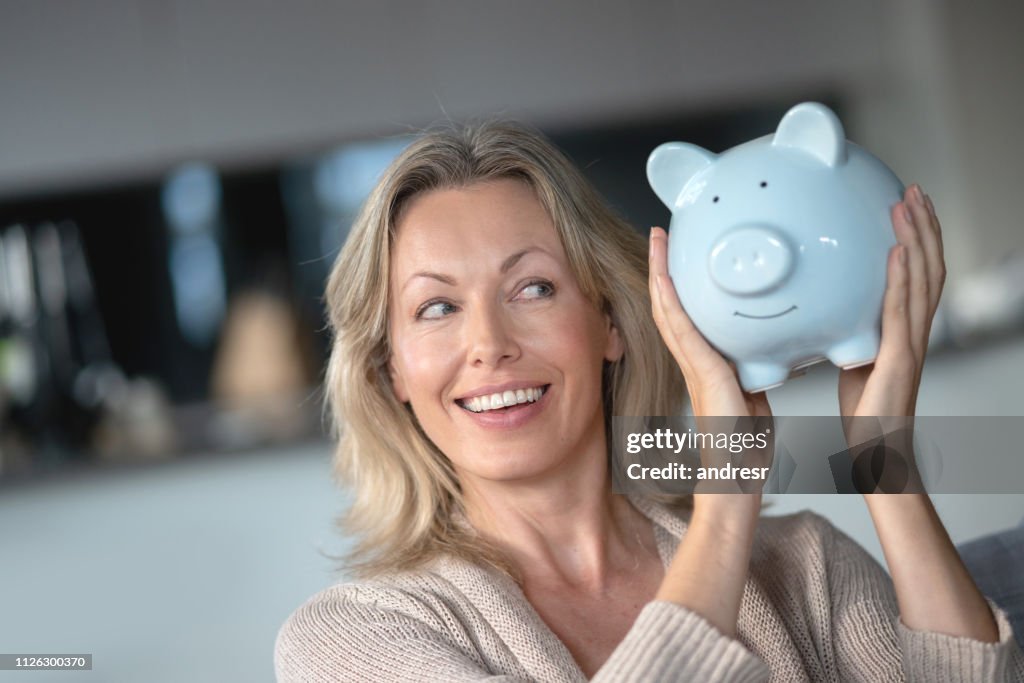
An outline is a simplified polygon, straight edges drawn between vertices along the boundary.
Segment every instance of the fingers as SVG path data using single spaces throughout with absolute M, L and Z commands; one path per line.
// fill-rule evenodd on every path
M 903 245 L 898 245 L 890 249 L 887 266 L 887 285 L 883 301 L 881 345 L 875 367 L 883 367 L 900 369 L 911 374 L 906 379 L 911 380 L 916 367 L 916 361 L 911 343 L 912 324 L 909 313 L 909 305 L 911 297 L 911 274 L 908 248 Z
M 907 277 L 906 285 L 908 298 L 905 303 L 905 314 L 909 321 L 910 329 L 919 333 L 911 334 L 908 340 L 912 343 L 915 354 L 920 353 L 920 331 L 928 327 L 929 309 L 929 290 L 926 266 L 926 255 L 910 205 L 911 201 L 904 201 L 894 207 L 894 218 L 893 222 L 897 239 L 903 251 L 896 254 L 905 253 Z
M 653 317 L 662 336 L 673 356 L 677 356 L 677 346 L 673 337 L 670 332 L 664 311 L 660 285 L 658 283 L 659 278 L 667 272 L 667 251 L 664 243 L 665 239 L 664 232 L 661 228 L 653 227 L 651 231 L 649 245 L 649 286 Z M 690 370 L 685 362 L 685 358 L 681 359 L 677 357 L 676 359 L 682 367 L 685 375 Z
M 693 376 L 693 366 L 688 355 L 684 351 L 685 345 L 681 338 L 693 334 L 688 330 L 694 326 L 684 311 L 681 315 L 672 308 L 670 299 L 675 299 L 675 304 L 681 308 L 672 286 L 671 279 L 667 272 L 667 235 L 663 229 L 656 227 L 651 230 L 650 243 L 650 264 L 649 271 L 653 316 L 667 346 L 688 379 Z M 672 288 L 672 297 L 665 292 L 666 288 Z
M 917 357 L 923 358 L 933 317 L 937 308 L 945 278 L 945 268 L 940 227 L 933 206 L 917 184 L 906 190 L 904 200 L 894 207 L 892 218 L 897 240 L 907 251 L 908 289 L 907 313 L 910 325 L 910 342 Z
M 931 199 L 925 195 L 920 186 L 915 184 L 908 189 L 905 201 L 912 215 L 925 258 L 925 269 L 929 294 L 928 303 L 932 311 L 936 309 L 945 278 L 945 269 L 941 230 Z
M 649 272 L 652 306 L 655 321 L 669 349 L 682 370 L 689 384 L 707 384 L 709 370 L 713 373 L 724 371 L 731 376 L 729 369 L 721 355 L 711 347 L 694 325 L 681 305 L 672 280 L 667 271 L 667 235 L 663 229 L 655 227 L 651 231 Z
M 941 225 L 938 219 L 935 207 L 929 195 L 925 194 L 924 198 L 931 220 L 931 227 L 933 228 L 938 248 L 939 259 L 943 264 L 943 272 L 944 270 L 944 247 L 942 239 Z

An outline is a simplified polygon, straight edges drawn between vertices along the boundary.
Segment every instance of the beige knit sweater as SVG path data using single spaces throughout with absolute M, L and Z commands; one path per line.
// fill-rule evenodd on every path
M 723 635 L 696 613 L 669 601 L 651 601 L 643 609 L 629 632 L 592 680 L 599 681 L 982 681 L 1024 681 L 1024 657 L 1015 643 L 1006 615 L 990 603 L 1000 631 L 998 644 L 907 629 L 899 619 L 892 582 L 878 563 L 853 541 L 817 514 L 805 512 L 791 516 L 761 518 L 756 536 L 735 639 Z M 586 679 L 566 647 L 542 620 L 513 581 L 502 574 L 447 557 L 438 560 L 426 571 L 394 575 L 368 582 L 340 584 L 320 592 L 295 611 L 280 629 L 274 651 L 277 681 L 581 681 Z M 653 502 L 631 497 L 634 506 L 653 521 L 660 556 L 667 567 L 687 526 L 688 515 L 680 516 Z

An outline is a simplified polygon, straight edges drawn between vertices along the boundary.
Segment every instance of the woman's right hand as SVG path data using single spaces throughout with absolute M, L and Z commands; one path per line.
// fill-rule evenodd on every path
M 721 432 L 723 427 L 732 428 L 732 418 L 771 418 L 771 410 L 765 392 L 751 393 L 742 391 L 734 365 L 713 348 L 691 321 L 682 306 L 667 268 L 667 233 L 660 226 L 651 229 L 649 256 L 649 283 L 653 315 L 662 337 L 683 373 L 697 425 L 702 431 Z M 742 517 L 749 517 L 750 511 L 760 510 L 760 491 L 735 497 L 720 492 L 741 490 L 735 482 L 702 482 L 695 490 L 695 513 L 704 508 L 725 509 L 724 514 L 735 512 Z M 721 466 L 734 460 L 729 453 L 703 451 L 701 457 L 703 466 Z M 745 462 L 746 466 L 771 466 L 771 453 L 749 453 L 757 462 Z M 743 430 L 749 429 L 753 420 L 741 420 Z M 719 491 L 712 495 L 701 495 L 709 491 Z
M 662 337 L 683 373 L 695 416 L 720 416 L 771 417 L 771 410 L 764 392 L 752 394 L 741 390 L 734 366 L 710 345 L 694 325 L 682 307 L 667 268 L 667 233 L 660 227 L 651 228 L 649 259 L 649 284 L 654 319 Z

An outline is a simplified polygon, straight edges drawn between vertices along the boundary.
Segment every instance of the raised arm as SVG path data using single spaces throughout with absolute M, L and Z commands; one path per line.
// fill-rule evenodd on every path
M 997 632 L 997 642 L 985 642 L 969 637 L 909 628 L 902 617 L 892 581 L 874 559 L 855 542 L 822 518 L 818 518 L 824 543 L 828 582 L 832 605 L 832 627 L 837 664 L 841 679 L 845 681 L 906 680 L 942 683 L 1016 681 L 1024 681 L 1024 658 L 1013 637 L 1012 628 L 1006 615 L 995 605 L 982 601 L 989 616 L 994 618 Z M 923 577 L 919 582 L 927 586 L 930 577 Z
M 761 503 L 761 493 L 699 493 L 694 495 L 694 510 L 688 530 L 666 575 L 657 597 L 686 607 L 701 615 L 723 634 L 734 637 Z M 698 423 L 702 416 L 770 417 L 770 407 L 764 393 L 752 394 L 741 391 L 734 368 L 705 340 L 684 311 L 667 272 L 667 235 L 660 227 L 651 230 L 649 270 L 653 315 L 663 338 L 683 373 Z
M 894 206 L 892 219 L 898 244 L 890 253 L 882 322 L 882 344 L 875 364 L 841 373 L 839 389 L 840 407 L 843 417 L 859 420 L 888 416 L 913 416 L 931 327 L 945 278 L 941 229 L 932 204 L 916 184 L 907 190 L 904 201 Z M 966 570 L 926 494 L 910 493 L 895 495 L 882 493 L 865 495 L 894 582 L 902 621 L 908 628 L 970 638 L 985 642 L 996 642 L 999 636 L 991 611 Z

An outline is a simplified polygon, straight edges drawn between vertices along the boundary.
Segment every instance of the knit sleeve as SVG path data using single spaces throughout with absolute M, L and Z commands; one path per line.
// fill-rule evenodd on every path
M 904 652 L 904 666 L 910 680 L 949 681 L 1011 681 L 1015 683 L 1024 683 L 1024 657 L 1014 638 L 1013 630 L 1006 613 L 991 601 L 987 600 L 998 628 L 998 642 L 987 643 L 967 638 L 909 629 L 899 619 L 897 629 Z
M 823 518 L 818 519 L 825 528 L 829 584 L 832 597 L 833 634 L 837 663 L 842 680 L 857 681 L 900 680 L 945 683 L 1024 681 L 1024 657 L 1014 639 L 1011 626 L 1005 613 L 989 601 L 998 629 L 999 642 L 987 643 L 969 638 L 909 629 L 901 622 L 892 581 L 883 568 L 858 544 Z
M 672 602 L 664 601 L 652 601 L 644 607 L 630 631 L 591 681 L 661 681 L 665 680 L 723 682 L 741 682 L 768 681 L 770 672 L 765 662 L 737 641 L 724 635 L 699 614 Z
M 353 599 L 342 592 L 317 596 L 295 611 L 280 629 L 275 646 L 275 671 L 279 683 L 354 680 L 420 681 L 424 680 L 514 682 L 533 680 L 514 659 L 504 658 L 498 666 L 493 649 L 486 653 L 473 645 L 478 634 L 460 635 L 460 626 L 435 610 L 421 612 L 366 595 Z M 591 680 L 599 683 L 662 680 L 691 680 L 747 683 L 767 680 L 770 672 L 764 662 L 737 641 L 723 635 L 699 615 L 671 602 L 653 601 L 644 607 L 630 631 Z M 506 672 L 495 676 L 495 670 Z

